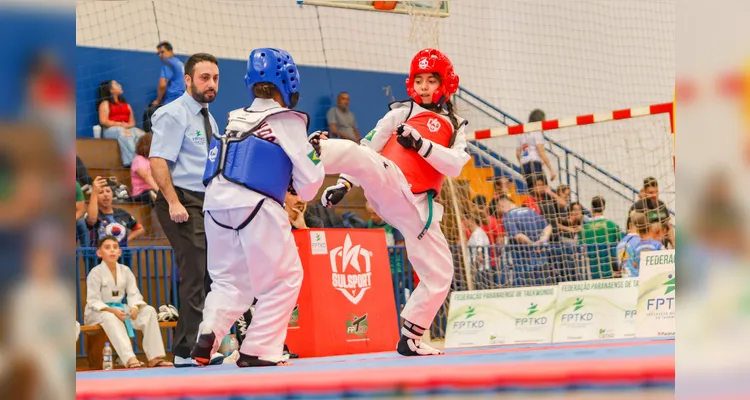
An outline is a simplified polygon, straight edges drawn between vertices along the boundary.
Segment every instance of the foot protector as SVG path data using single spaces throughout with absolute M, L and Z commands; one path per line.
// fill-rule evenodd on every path
M 419 339 L 413 339 L 402 335 L 397 346 L 397 352 L 404 356 L 416 356 L 439 355 L 444 354 L 443 352 L 424 343 Z
M 258 367 L 281 366 L 285 366 L 289 364 L 282 360 L 278 361 L 273 361 L 261 359 L 257 356 L 250 356 L 242 353 L 241 352 L 237 361 L 237 366 L 241 368 L 248 367 Z
M 211 352 L 215 343 L 216 339 L 216 335 L 212 332 L 207 334 L 200 334 L 197 341 L 192 350 L 190 355 L 192 359 L 196 361 L 199 365 L 204 366 L 209 365 L 211 361 Z

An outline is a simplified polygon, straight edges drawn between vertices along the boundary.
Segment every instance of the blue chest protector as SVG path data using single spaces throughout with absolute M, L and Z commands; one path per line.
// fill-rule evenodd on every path
M 258 137 L 251 133 L 241 137 L 218 136 L 214 135 L 211 140 L 208 158 L 203 178 L 204 185 L 208 186 L 211 180 L 220 174 L 229 181 L 261 194 L 272 198 L 283 206 L 286 193 L 292 178 L 292 161 L 281 146 Z

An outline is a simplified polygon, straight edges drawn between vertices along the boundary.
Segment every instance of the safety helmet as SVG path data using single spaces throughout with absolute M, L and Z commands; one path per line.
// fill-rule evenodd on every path
M 300 83 L 300 79 L 298 69 L 291 56 L 286 50 L 271 48 L 259 48 L 253 50 L 250 54 L 247 66 L 247 73 L 245 77 L 245 83 L 250 93 L 251 99 L 254 100 L 253 86 L 257 83 L 265 82 L 274 84 L 280 92 L 283 100 L 287 106 L 291 108 L 296 104 L 297 96 L 292 95 L 299 93 Z
M 440 76 L 441 84 L 435 91 L 432 98 L 432 103 L 440 107 L 447 102 L 452 94 L 457 93 L 459 82 L 459 77 L 455 74 L 453 66 L 450 60 L 443 53 L 436 49 L 428 48 L 419 51 L 413 59 L 411 63 L 409 76 L 406 80 L 406 85 L 407 93 L 417 104 L 422 104 L 422 100 L 418 93 L 414 90 L 413 85 L 415 77 L 419 74 L 426 73 L 436 73 Z

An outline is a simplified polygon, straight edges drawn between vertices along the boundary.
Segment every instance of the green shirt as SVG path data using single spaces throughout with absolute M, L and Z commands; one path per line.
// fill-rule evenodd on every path
M 615 252 L 616 246 L 622 238 L 622 233 L 618 225 L 612 221 L 602 217 L 596 217 L 584 225 L 580 239 L 580 243 L 585 246 L 593 279 L 607 278 L 612 276 L 612 263 L 617 261 Z
M 85 198 L 82 190 L 80 185 L 76 180 L 76 202 L 80 202 L 85 201 Z

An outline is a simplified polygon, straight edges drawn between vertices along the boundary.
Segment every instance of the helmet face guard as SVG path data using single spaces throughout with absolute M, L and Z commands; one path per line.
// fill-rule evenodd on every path
M 420 74 L 425 73 L 435 73 L 439 75 L 442 84 L 436 89 L 432 96 L 432 103 L 441 108 L 450 99 L 451 95 L 457 92 L 459 81 L 459 77 L 455 74 L 452 63 L 443 53 L 436 49 L 427 48 L 418 52 L 411 62 L 409 76 L 405 81 L 407 93 L 416 103 L 422 104 L 422 100 L 413 87 L 415 77 Z
M 274 84 L 278 89 L 286 106 L 292 108 L 296 105 L 299 95 L 300 79 L 298 69 L 290 54 L 284 50 L 272 48 L 259 48 L 252 51 L 249 57 L 247 67 L 247 73 L 245 77 L 245 83 L 250 93 L 252 101 L 255 97 L 252 89 L 255 84 L 264 82 Z

